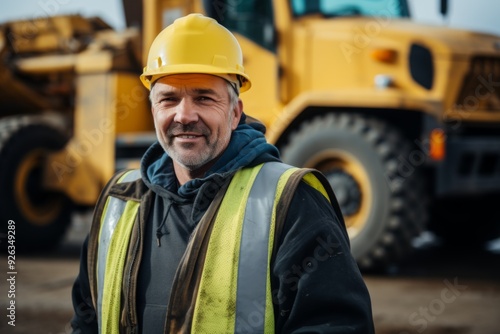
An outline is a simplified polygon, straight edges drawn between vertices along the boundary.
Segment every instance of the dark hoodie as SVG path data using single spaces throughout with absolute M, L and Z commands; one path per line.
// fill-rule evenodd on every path
M 273 296 L 276 333 L 374 333 L 369 294 L 355 262 L 350 253 L 348 236 L 342 222 L 328 201 L 318 191 L 301 182 L 294 195 L 276 246 L 277 252 L 271 267 L 271 289 Z M 139 333 L 163 333 L 167 308 L 174 276 L 192 232 L 220 187 L 238 168 L 254 166 L 267 161 L 279 161 L 279 155 L 275 147 L 267 143 L 257 124 L 248 125 L 241 123 L 233 133 L 229 146 L 202 179 L 192 180 L 179 187 L 173 171 L 172 161 L 165 153 L 159 144 L 154 144 L 144 155 L 141 166 L 142 180 L 154 194 L 144 234 L 144 240 L 137 287 L 136 302 Z M 83 248 L 80 272 L 73 289 L 73 303 L 76 311 L 72 323 L 75 333 L 95 333 L 97 328 L 95 312 L 92 308 L 86 263 L 87 241 Z

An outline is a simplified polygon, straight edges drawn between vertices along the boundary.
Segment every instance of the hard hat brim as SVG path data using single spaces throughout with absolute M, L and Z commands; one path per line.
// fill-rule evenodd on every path
M 153 70 L 149 70 L 147 74 L 142 74 L 140 77 L 141 81 L 146 88 L 150 90 L 153 83 L 162 77 L 177 74 L 206 74 L 219 76 L 226 80 L 227 80 L 227 74 L 233 74 L 240 77 L 241 82 L 240 89 L 240 93 L 248 90 L 251 86 L 250 78 L 245 73 L 236 71 L 232 72 L 227 72 L 221 71 L 221 67 L 207 65 L 195 64 L 178 64 L 174 65 L 170 65 Z

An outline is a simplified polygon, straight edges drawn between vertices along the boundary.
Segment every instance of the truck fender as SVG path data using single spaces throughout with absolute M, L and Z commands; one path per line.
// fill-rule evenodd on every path
M 300 94 L 290 101 L 269 128 L 266 135 L 269 142 L 276 143 L 282 136 L 293 122 L 299 116 L 309 107 L 330 107 L 334 109 L 345 108 L 376 109 L 398 109 L 415 110 L 434 115 L 438 115 L 443 106 L 439 101 L 424 97 L 421 98 L 417 97 L 407 98 L 398 89 L 379 89 L 368 88 L 364 89 L 348 89 L 338 90 L 334 92 L 327 90 L 308 91 Z

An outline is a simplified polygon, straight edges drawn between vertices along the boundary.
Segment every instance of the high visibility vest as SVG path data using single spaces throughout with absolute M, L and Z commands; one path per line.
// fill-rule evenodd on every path
M 274 319 L 270 279 L 270 265 L 274 239 L 276 219 L 276 209 L 290 176 L 299 169 L 282 163 L 270 162 L 251 168 L 245 168 L 235 173 L 223 198 L 213 224 L 198 289 L 191 329 L 192 333 L 274 333 Z M 101 217 L 96 268 L 97 274 L 97 314 L 100 333 L 119 333 L 121 294 L 123 274 L 131 232 L 141 203 L 134 201 L 127 201 L 110 196 L 106 200 L 103 213 Z M 320 192 L 329 200 L 332 194 L 313 173 L 301 173 L 301 179 Z M 124 174 L 117 183 L 134 181 L 140 177 L 139 170 L 135 170 Z

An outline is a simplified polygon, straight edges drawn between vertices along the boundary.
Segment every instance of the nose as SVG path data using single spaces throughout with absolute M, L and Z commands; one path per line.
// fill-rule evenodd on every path
M 188 99 L 185 98 L 177 105 L 175 114 L 174 121 L 175 122 L 182 124 L 187 124 L 194 123 L 198 122 L 199 118 L 198 117 L 198 112 L 194 104 Z

